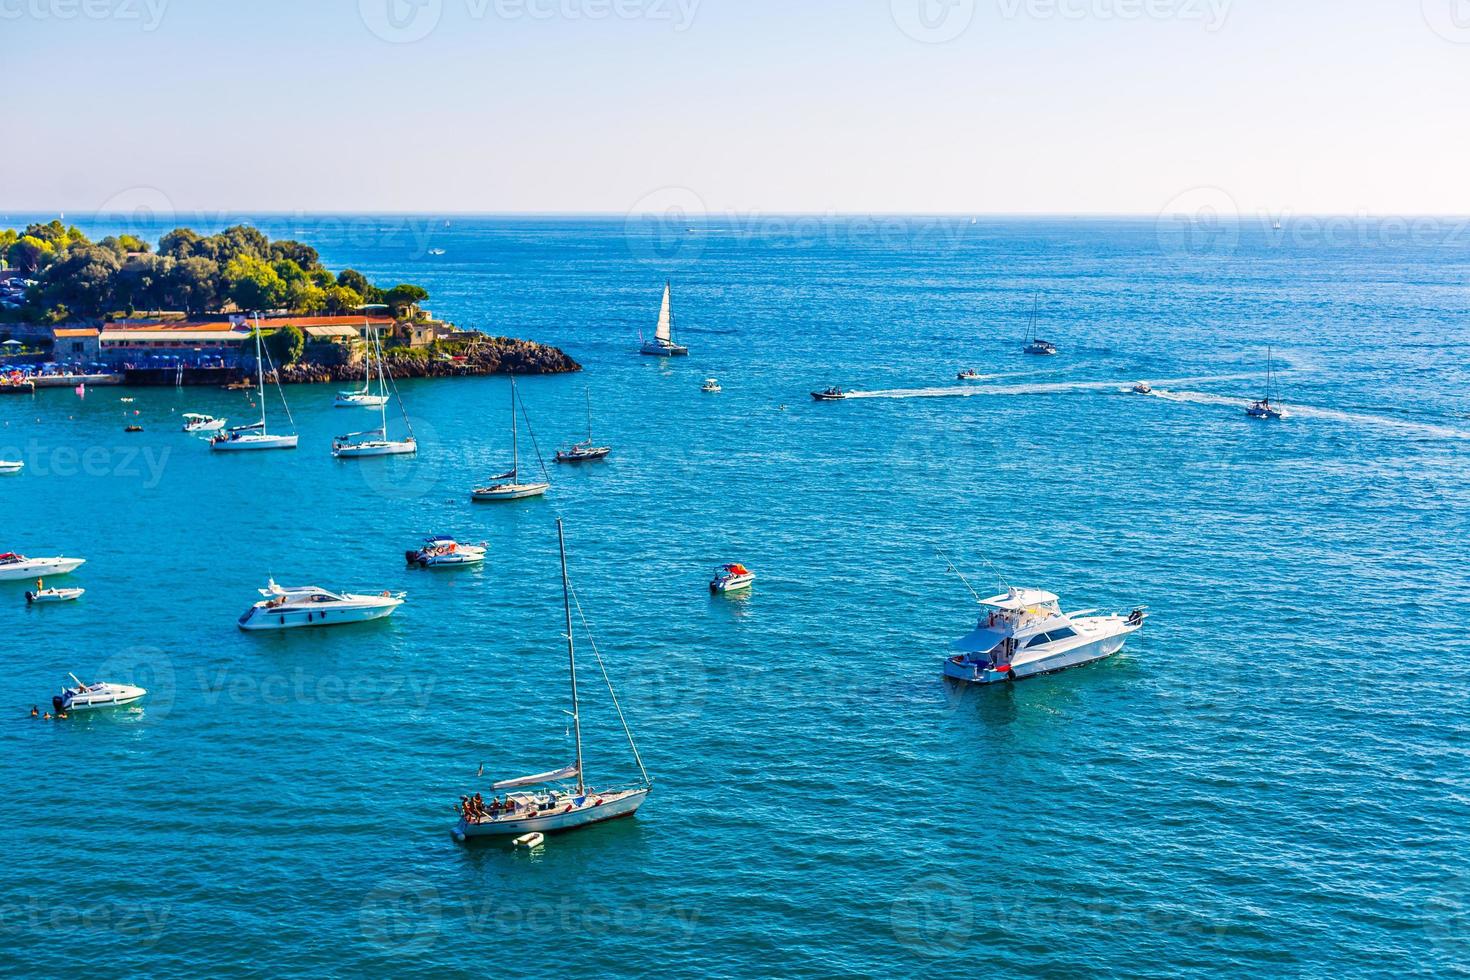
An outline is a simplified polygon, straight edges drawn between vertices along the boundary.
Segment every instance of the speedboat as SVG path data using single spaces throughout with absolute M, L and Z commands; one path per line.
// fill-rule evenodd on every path
M 52 699 L 53 708 L 59 713 L 120 707 L 136 702 L 146 695 L 147 691 L 141 687 L 105 682 L 84 685 L 74 674 L 69 674 L 76 687 L 66 688 Z
M 0 554 L 0 581 L 12 581 L 36 577 L 61 575 L 70 573 L 85 563 L 85 559 L 61 557 L 30 558 L 14 553 Z
M 1145 381 L 1140 381 L 1131 388 L 1132 393 L 1143 395 L 1149 395 L 1154 392 L 1150 383 Z
M 830 387 L 824 390 L 811 392 L 811 397 L 817 401 L 833 401 L 846 399 L 849 395 L 845 391 L 837 387 Z
M 487 549 L 483 544 L 478 546 L 458 543 L 453 537 L 442 535 L 428 538 L 420 549 L 405 551 L 407 565 L 423 568 L 450 567 L 461 567 L 482 564 L 486 557 Z
M 79 599 L 84 595 L 85 590 L 80 588 L 48 588 L 25 592 L 27 604 L 39 604 L 69 602 Z
M 407 593 L 385 592 L 372 596 L 333 592 L 317 587 L 282 588 L 271 579 L 267 588 L 258 591 L 264 597 L 238 619 L 239 628 L 248 631 L 271 630 L 330 626 L 369 621 L 391 616 L 404 602 Z
M 962 381 L 978 381 L 983 378 L 975 369 L 969 369 L 958 373 L 957 380 Z
M 1128 615 L 1097 615 L 1097 609 L 1068 614 L 1061 612 L 1058 596 L 1041 590 L 1012 588 L 1005 594 L 981 601 L 984 611 L 974 631 L 957 641 L 953 648 L 959 652 L 945 661 L 944 676 L 964 683 L 989 684 L 1011 681 L 1052 673 L 1109 657 L 1123 649 L 1128 637 L 1142 628 L 1148 615 L 1141 606 Z
M 21 472 L 25 465 L 23 461 L 12 461 L 0 460 L 0 475 L 6 475 L 15 474 Z
M 707 378 L 703 383 L 700 390 L 705 393 L 718 393 L 722 392 L 722 387 L 719 381 L 714 378 Z
M 221 431 L 227 423 L 228 419 L 218 418 L 205 414 L 195 413 L 186 413 L 181 416 L 184 421 L 182 431 L 186 433 L 212 433 Z
M 748 589 L 754 584 L 755 576 L 741 563 L 730 563 L 717 568 L 714 576 L 709 585 L 711 593 L 717 594 L 733 592 Z
M 673 318 L 671 299 L 671 284 L 666 283 L 654 339 L 644 342 L 641 348 L 641 354 L 648 356 L 666 357 L 685 356 L 689 354 L 688 348 L 674 342 L 672 338 Z

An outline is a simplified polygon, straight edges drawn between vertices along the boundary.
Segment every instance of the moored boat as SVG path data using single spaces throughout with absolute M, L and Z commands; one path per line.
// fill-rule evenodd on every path
M 459 567 L 483 564 L 488 550 L 484 544 L 478 545 L 461 544 L 455 538 L 445 535 L 438 535 L 427 539 L 422 547 L 404 552 L 408 566 L 424 568 Z
M 718 567 L 709 585 L 710 592 L 717 594 L 735 592 L 751 588 L 756 578 L 742 563 L 730 563 Z
M 595 461 L 607 458 L 612 451 L 612 447 L 598 444 L 594 441 L 590 395 L 590 388 L 586 392 L 588 430 L 586 439 L 557 451 L 555 458 L 557 462 L 563 464 Z
M 68 574 L 85 563 L 85 559 L 62 557 L 30 558 L 14 553 L 0 554 L 0 581 L 12 581 L 44 576 L 52 576 Z
M 332 626 L 376 620 L 391 616 L 405 601 L 406 593 L 383 592 L 373 596 L 348 593 L 335 593 L 315 586 L 288 588 L 280 587 L 271 579 L 267 588 L 259 590 L 264 599 L 256 603 L 239 618 L 238 625 L 241 630 L 256 631 Z
M 400 412 L 406 435 L 401 439 L 389 438 L 387 405 L 391 397 L 390 392 L 391 379 L 378 332 L 370 327 L 367 330 L 367 349 L 365 356 L 368 366 L 367 390 L 371 392 L 376 382 L 376 397 L 382 396 L 377 405 L 380 415 L 380 426 L 374 430 L 345 434 L 334 439 L 332 450 L 334 457 L 347 459 L 417 454 L 418 447 L 407 414 L 400 401 Z
M 1058 347 L 1051 342 L 1037 336 L 1037 319 L 1039 311 L 1039 292 L 1034 299 L 1031 317 L 1028 325 L 1026 342 L 1022 352 L 1030 355 L 1045 356 L 1054 356 L 1058 354 Z
M 700 390 L 705 393 L 719 393 L 723 391 L 722 386 L 717 378 L 707 378 L 703 383 Z
M 257 381 L 257 394 L 261 411 L 260 422 L 249 425 L 236 427 L 224 432 L 218 432 L 210 442 L 211 451 L 232 452 L 294 449 L 298 447 L 299 438 L 297 434 L 283 435 L 270 434 L 268 430 L 264 379 L 265 365 L 270 356 L 263 346 L 261 326 L 256 316 L 254 335 L 256 351 Z M 288 418 L 294 424 L 277 375 L 276 386 Z
M 73 674 L 69 674 L 76 687 L 66 688 L 52 699 L 53 708 L 58 712 L 74 712 L 123 707 L 131 704 L 146 696 L 147 691 L 141 687 L 105 682 L 86 684 L 82 682 Z
M 511 470 L 492 478 L 494 482 L 472 490 L 472 500 L 479 502 L 502 502 L 542 496 L 550 489 L 550 480 L 532 481 L 522 481 L 520 474 L 517 411 L 519 403 L 515 379 L 511 377 L 511 388 L 513 465 Z M 544 478 L 545 470 L 543 462 L 541 469 Z M 537 447 L 538 461 L 542 458 Z
M 207 414 L 195 413 L 184 413 L 181 417 L 183 421 L 182 431 L 190 434 L 219 432 L 224 428 L 228 420 L 223 418 L 216 418 Z
M 85 594 L 85 590 L 80 588 L 42 588 L 37 590 L 27 591 L 25 595 L 27 604 L 38 604 L 61 603 L 75 601 L 79 599 Z

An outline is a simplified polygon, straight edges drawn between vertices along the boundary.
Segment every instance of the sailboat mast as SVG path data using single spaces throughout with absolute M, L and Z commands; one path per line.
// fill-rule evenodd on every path
M 266 401 L 264 393 L 262 342 L 260 320 L 258 314 L 255 317 L 255 336 L 257 352 L 258 394 L 261 411 L 261 431 L 263 435 L 266 431 Z
M 386 380 L 385 365 L 381 345 L 380 337 L 374 331 L 374 349 L 377 362 L 379 380 L 380 414 L 381 436 L 385 441 L 387 437 L 386 409 L 388 397 L 388 388 Z
M 564 598 L 564 606 L 572 706 L 576 745 L 577 789 L 579 795 L 586 793 L 582 769 L 583 763 L 575 653 L 570 601 L 570 592 L 566 560 L 563 521 L 559 517 L 557 521 L 559 547 Z
M 516 415 L 516 383 L 513 375 L 511 381 L 511 403 L 513 447 L 513 459 L 512 482 L 519 482 L 518 435 L 518 429 Z

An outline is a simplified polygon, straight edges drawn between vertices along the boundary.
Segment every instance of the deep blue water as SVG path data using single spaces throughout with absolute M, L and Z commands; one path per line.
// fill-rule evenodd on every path
M 176 430 L 180 411 L 249 416 L 245 396 L 208 389 L 44 393 L 0 401 L 0 457 L 23 453 L 28 472 L 0 481 L 1 549 L 84 555 L 82 604 L 29 610 L 16 583 L 0 588 L 10 722 L 0 726 L 7 817 L 1 839 L 0 966 L 26 974 L 86 954 L 133 973 L 446 976 L 510 972 L 822 976 L 1251 973 L 1313 976 L 1464 971 L 1470 956 L 1467 736 L 1470 492 L 1470 235 L 1449 221 L 1412 239 L 1378 226 L 1326 243 L 1314 218 L 1184 241 L 1150 220 L 702 220 L 691 230 L 608 219 L 260 217 L 267 231 L 318 243 L 328 264 L 428 286 L 433 311 L 462 325 L 562 345 L 588 368 L 584 375 L 526 380 L 521 389 L 542 452 L 580 434 L 589 387 L 599 435 L 617 447 L 607 464 L 554 472 L 545 501 L 475 509 L 466 493 L 508 458 L 505 379 L 404 384 L 423 450 L 417 460 L 334 462 L 328 440 L 346 424 L 326 388 L 288 388 L 303 445 L 270 458 L 219 458 Z M 450 840 L 451 805 L 476 777 L 548 769 L 569 759 L 554 518 L 567 519 L 572 574 L 657 788 L 638 818 L 554 839 L 539 858 Z M 1072 607 L 1151 605 L 1150 627 L 1113 661 L 1002 689 L 957 692 L 941 682 L 940 659 L 976 612 L 939 548 L 982 588 L 997 578 L 1053 589 Z M 411 593 L 389 623 L 310 634 L 243 635 L 234 624 L 270 574 L 285 582 Z M 145 683 L 153 692 L 141 712 L 44 724 L 25 717 L 68 672 Z M 584 644 L 589 776 L 618 781 L 635 773 Z M 488 541 L 493 556 L 482 573 L 409 573 L 400 554 L 427 532 Z M 669 364 L 635 356 L 668 277 L 689 359 Z M 1292 418 L 1276 426 L 1248 422 L 1241 407 L 1261 389 L 1269 345 Z M 761 578 L 747 601 L 711 600 L 704 588 L 711 565 L 746 560 Z M 1034 291 L 1057 359 L 1026 359 L 1018 350 Z M 818 406 L 805 393 L 830 383 L 878 395 Z M 957 394 L 954 371 L 973 366 L 993 378 Z M 1122 394 L 1136 379 L 1151 379 L 1166 398 Z

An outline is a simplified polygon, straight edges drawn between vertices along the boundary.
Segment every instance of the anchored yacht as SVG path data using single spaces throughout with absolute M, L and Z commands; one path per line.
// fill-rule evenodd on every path
M 85 563 L 85 559 L 61 557 L 31 558 L 13 553 L 0 554 L 0 581 L 11 581 L 27 579 L 35 577 L 63 575 L 72 572 Z
M 440 535 L 426 540 L 420 549 L 405 551 L 405 557 L 408 565 L 422 568 L 459 567 L 482 564 L 486 559 L 487 549 L 483 544 L 478 546 L 460 543 L 452 536 Z
M 522 481 L 519 454 L 518 426 L 516 416 L 518 397 L 515 378 L 511 377 L 511 389 L 513 464 L 512 469 L 492 478 L 493 483 L 472 490 L 471 499 L 478 502 L 490 502 L 509 501 L 544 496 L 550 488 L 550 481 L 545 479 L 546 469 L 540 455 L 539 447 L 535 447 L 534 433 L 531 434 L 543 480 Z M 524 414 L 523 403 L 520 410 Z
M 257 315 L 254 334 L 256 350 L 257 382 L 257 396 L 260 404 L 261 416 L 258 423 L 231 428 L 227 432 L 219 431 L 210 442 L 211 451 L 228 452 L 277 450 L 296 449 L 300 440 L 298 434 L 282 435 L 269 434 L 267 423 L 267 402 L 264 383 L 265 369 L 269 356 L 262 344 L 260 323 Z M 294 429 L 294 423 L 277 374 L 276 386 L 288 418 Z
M 267 588 L 259 590 L 264 599 L 251 607 L 238 621 L 240 629 L 248 631 L 274 630 L 341 625 L 374 620 L 391 616 L 405 600 L 406 593 L 385 592 L 372 596 L 333 592 L 317 587 L 282 588 L 271 579 Z
M 181 416 L 184 422 L 182 432 L 194 434 L 201 433 L 213 433 L 221 431 L 227 423 L 228 419 L 218 418 L 205 414 L 197 413 L 186 413 Z
M 1109 657 L 1122 649 L 1128 637 L 1142 628 L 1148 615 L 1142 607 L 1127 615 L 1096 615 L 1097 609 L 1069 614 L 1061 612 L 1058 596 L 1041 590 L 1011 588 L 1006 594 L 980 601 L 985 611 L 974 631 L 953 644 L 958 653 L 947 660 L 943 669 L 946 677 L 967 683 L 988 684 L 1022 679 L 1052 673 Z

